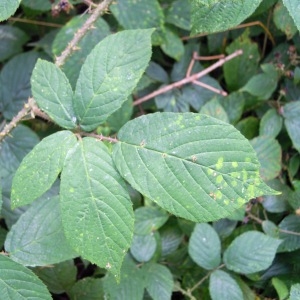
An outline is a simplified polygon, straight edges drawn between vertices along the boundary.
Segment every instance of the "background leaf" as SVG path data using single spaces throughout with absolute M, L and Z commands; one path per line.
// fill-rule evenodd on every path
M 300 9 L 299 4 L 297 0 L 283 0 L 283 2 L 293 19 L 299 31 L 300 31 Z
M 25 212 L 13 226 L 10 231 L 5 242 L 5 248 L 12 260 L 27 266 L 43 266 L 56 263 L 76 257 L 76 253 L 71 249 L 64 235 L 63 229 L 61 221 L 61 216 L 59 204 L 59 196 L 48 199 L 42 198 L 38 201 Z
M 71 131 L 60 131 L 43 139 L 23 160 L 16 173 L 13 180 L 11 196 L 12 200 L 12 207 L 18 207 L 30 203 L 49 189 L 54 182 L 61 171 L 68 152 L 76 143 L 76 137 Z
M 9 120 L 13 118 L 23 107 L 28 98 L 31 94 L 30 83 L 30 77 L 38 56 L 37 52 L 27 52 L 18 55 L 14 57 L 1 69 L 0 78 L 0 109 L 2 112 L 4 117 Z
M 249 231 L 242 234 L 236 238 L 234 240 L 226 250 L 224 253 L 224 262 L 227 268 L 238 273 L 249 274 L 261 271 L 267 269 L 271 265 L 276 253 L 276 251 L 282 240 L 275 239 L 259 232 L 253 231 Z
M 192 234 L 190 238 L 188 247 L 189 251 L 189 254 L 194 261 L 200 266 L 208 270 L 211 270 L 219 266 L 221 259 L 221 243 L 218 235 L 214 229 L 208 224 L 204 223 L 196 225 Z
M 192 35 L 199 33 L 211 33 L 220 31 L 224 31 L 230 28 L 238 25 L 254 12 L 257 7 L 258 7 L 262 0 L 248 0 L 238 1 L 222 0 L 224 1 L 208 0 L 205 1 L 201 0 L 191 0 L 191 9 L 192 31 Z
M 133 238 L 131 246 L 130 251 L 132 255 L 137 261 L 142 262 L 146 262 L 150 260 L 153 256 L 155 252 L 157 245 L 156 239 L 155 238 L 153 234 L 150 234 L 146 235 L 134 235 Z
M 111 271 L 113 274 L 118 276 L 124 255 L 129 247 L 131 242 L 133 230 L 133 214 L 132 205 L 124 182 L 115 169 L 110 155 L 106 147 L 103 143 L 92 138 L 84 138 L 82 141 L 78 142 L 66 160 L 64 168 L 61 175 L 61 208 L 62 220 L 66 236 L 73 248 L 82 256 L 94 263 Z
M 237 282 L 227 273 L 221 270 L 214 270 L 210 276 L 209 283 L 209 290 L 212 300 L 217 300 L 221 299 L 228 300 L 239 300 L 243 299 L 243 294 Z
M 144 30 L 124 31 L 107 37 L 96 46 L 87 58 L 80 72 L 76 87 L 74 103 L 74 108 L 81 128 L 87 131 L 91 131 L 101 124 L 126 101 L 147 67 L 151 53 L 151 48 L 150 37 L 153 30 Z M 90 70 L 98 70 L 96 72 Z
M 21 0 L 2 0 L 0 4 L 0 21 L 6 20 L 7 19 L 12 15 L 13 15 L 19 6 Z
M 105 299 L 105 296 L 103 288 L 103 279 L 101 278 L 94 278 L 88 277 L 81 280 L 80 280 L 75 283 L 70 291 L 70 296 L 71 300 L 79 300 L 81 299 L 88 300 Z
M 1 271 L 0 276 L 0 283 L 1 297 L 8 300 L 23 299 L 33 300 L 36 299 L 47 300 L 51 300 L 52 298 L 46 287 L 34 273 L 25 267 L 2 255 L 0 255 L 0 267 Z
M 118 135 L 120 142 L 114 145 L 113 152 L 113 158 L 116 166 L 121 175 L 138 191 L 171 213 L 197 222 L 211 221 L 227 216 L 243 204 L 250 198 L 266 193 L 273 193 L 260 181 L 258 173 L 259 165 L 254 152 L 247 140 L 229 124 L 225 123 L 204 115 L 189 113 L 182 114 L 164 113 L 157 113 L 136 118 L 123 126 Z
M 73 109 L 73 92 L 69 82 L 65 74 L 56 66 L 52 63 L 42 60 L 38 60 L 32 74 L 31 83 L 33 96 L 39 107 L 43 110 L 60 126 L 67 129 L 74 129 L 76 126 L 76 118 Z
M 274 138 L 278 135 L 282 128 L 283 119 L 282 118 L 274 108 L 273 109 L 269 109 L 263 116 L 260 123 L 259 134 L 260 135 L 266 135 Z

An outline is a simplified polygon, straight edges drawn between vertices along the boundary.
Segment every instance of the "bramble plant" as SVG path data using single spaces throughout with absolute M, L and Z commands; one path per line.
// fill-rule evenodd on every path
M 300 236 L 300 183 L 299 179 L 300 123 L 299 118 L 300 102 L 299 39 L 300 21 L 299 6 L 296 0 L 214 1 L 186 0 L 104 0 L 100 2 L 61 0 L 51 1 L 33 0 L 14 1 L 0 0 L 0 34 L 3 40 L 0 55 L 2 66 L 0 77 L 1 141 L 0 158 L 2 187 L 0 240 L 4 250 L 0 258 L 0 284 L 4 299 L 131 299 L 254 299 L 268 297 L 295 300 L 300 292 L 299 262 Z M 48 30 L 47 26 L 62 27 L 58 30 Z

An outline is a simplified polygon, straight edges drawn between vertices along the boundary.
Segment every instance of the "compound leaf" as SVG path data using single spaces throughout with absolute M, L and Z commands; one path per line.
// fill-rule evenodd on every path
M 138 191 L 168 211 L 178 216 L 198 222 L 205 222 L 219 219 L 228 216 L 250 199 L 261 195 L 275 192 L 264 184 L 259 176 L 259 164 L 254 151 L 249 142 L 231 125 L 205 115 L 189 113 L 156 113 L 137 118 L 125 124 L 118 133 L 119 142 L 114 145 L 113 152 L 113 159 L 120 174 Z
M 42 282 L 32 271 L 21 265 L 4 256 L 5 255 L 0 255 L 0 267 L 1 271 L 0 278 L 0 282 L 1 298 L 7 300 L 24 299 L 33 300 L 37 299 L 44 300 L 51 300 L 52 298 L 46 287 Z
M 191 12 L 192 34 L 203 33 L 211 33 L 220 31 L 224 31 L 230 28 L 238 25 L 254 12 L 259 5 L 263 0 L 242 0 L 238 1 L 226 0 L 221 1 L 217 0 L 191 0 Z
M 18 169 L 13 179 L 11 196 L 12 206 L 14 208 L 25 205 L 30 203 L 49 189 L 52 185 L 61 171 L 62 169 L 65 158 L 68 152 L 76 142 L 76 137 L 71 131 L 60 131 L 43 139 L 23 160 Z
M 70 84 L 65 74 L 56 66 L 52 63 L 39 59 L 32 73 L 31 81 L 33 97 L 41 109 L 45 111 L 57 124 L 67 129 L 74 129 L 76 126 L 76 118 L 73 109 L 73 92 Z
M 109 36 L 102 40 L 91 52 L 87 58 L 80 72 L 75 91 L 74 108 L 81 127 L 86 131 L 90 131 L 105 122 L 110 115 L 121 107 L 137 84 L 148 64 L 151 54 L 151 40 L 152 28 L 145 30 L 133 30 L 123 31 Z
M 131 202 L 125 184 L 123 180 L 114 168 L 112 160 L 107 148 L 103 143 L 92 138 L 84 138 L 82 141 L 78 142 L 67 157 L 64 168 L 61 175 L 61 204 L 62 220 L 66 236 L 73 248 L 85 258 L 96 264 L 109 270 L 115 275 L 118 276 L 124 255 L 129 247 L 131 242 L 133 231 L 133 211 Z

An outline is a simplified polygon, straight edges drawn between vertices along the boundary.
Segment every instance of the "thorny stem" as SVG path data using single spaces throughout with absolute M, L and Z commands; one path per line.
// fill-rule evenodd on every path
M 223 58 L 222 58 L 215 63 L 213 64 L 209 67 L 195 74 L 188 76 L 185 78 L 179 81 L 166 86 L 136 100 L 133 104 L 135 106 L 147 101 L 159 95 L 167 92 L 175 88 L 178 88 L 186 84 L 191 83 L 192 83 L 198 79 L 206 75 L 217 68 L 221 66 L 226 62 L 242 54 L 244 52 L 241 50 L 237 50 L 231 54 Z
M 92 13 L 90 17 L 89 17 L 81 28 L 76 32 L 74 36 L 60 56 L 56 57 L 56 58 L 55 62 L 56 66 L 61 67 L 64 63 L 69 55 L 75 50 L 76 50 L 76 46 L 80 40 L 81 40 L 87 31 L 92 28 L 93 23 L 103 14 L 106 12 L 110 4 L 111 4 L 113 0 L 105 0 L 99 4 Z
M 116 138 L 104 136 L 102 134 L 98 135 L 99 134 L 91 133 L 81 132 L 81 134 L 82 136 L 93 137 L 100 140 L 101 141 L 107 141 L 111 143 L 117 143 L 118 141 L 118 139 Z
M 80 29 L 75 33 L 74 37 L 60 56 L 56 57 L 55 64 L 56 66 L 61 67 L 65 62 L 67 58 L 73 51 L 77 49 L 76 47 L 77 43 L 81 40 L 87 31 L 92 28 L 93 23 L 103 14 L 106 12 L 109 6 L 114 0 L 103 0 L 94 10 L 91 15 Z M 44 113 L 36 106 L 33 98 L 29 98 L 27 103 L 24 104 L 24 106 L 18 113 L 4 128 L 0 133 L 0 142 L 13 130 L 21 120 L 32 112 L 32 119 L 36 115 L 41 117 L 47 120 L 52 121 L 48 116 L 48 115 Z M 94 6 L 93 1 L 84 0 L 89 5 Z M 20 21 L 19 19 L 14 18 L 10 18 L 11 20 Z

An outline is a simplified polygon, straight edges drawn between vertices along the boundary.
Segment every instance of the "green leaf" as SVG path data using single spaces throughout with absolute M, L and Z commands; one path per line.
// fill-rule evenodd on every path
M 276 290 L 277 293 L 279 297 L 279 300 L 283 300 L 287 298 L 289 295 L 289 291 L 286 285 L 283 281 L 278 278 L 274 277 L 276 278 L 272 278 L 272 284 Z
M 213 227 L 218 234 L 221 239 L 224 239 L 232 234 L 236 227 L 238 222 L 234 220 L 226 219 L 221 219 L 213 223 Z
M 83 138 L 71 151 L 66 160 L 61 176 L 61 208 L 62 220 L 66 236 L 72 246 L 80 255 L 94 263 L 111 271 L 113 274 L 118 276 L 124 255 L 129 247 L 131 242 L 133 230 L 133 215 L 132 204 L 129 197 L 125 183 L 115 169 L 110 155 L 106 147 L 103 143 L 92 138 Z
M 105 299 L 105 296 L 103 288 L 103 279 L 101 278 L 96 278 L 86 277 L 81 280 L 77 281 L 72 288 L 69 293 L 71 300 L 78 300 L 82 299 L 86 300 L 90 300 Z
M 290 295 L 290 299 L 288 300 L 298 300 L 300 296 L 300 284 L 295 284 L 291 286 Z
M 0 161 L 1 177 L 6 178 L 15 173 L 25 155 L 29 153 L 32 149 L 39 141 L 38 137 L 32 130 L 27 127 L 23 125 L 19 125 L 1 142 L 0 153 Z
M 134 229 L 134 233 L 138 235 L 146 235 L 160 228 L 168 220 L 169 216 L 166 212 L 158 208 L 154 207 L 141 207 L 137 209 L 136 209 L 134 213 L 135 217 Z
M 260 136 L 250 141 L 252 146 L 256 152 L 259 161 L 261 165 L 260 172 L 261 177 L 266 181 L 276 178 L 279 174 L 281 170 L 281 148 L 279 143 L 273 138 L 266 136 Z
M 23 31 L 19 28 L 8 25 L 1 25 L 0 28 L 0 37 L 1 41 L 0 48 L 0 61 L 3 61 L 14 55 L 19 53 L 23 51 L 22 46 L 29 40 L 29 36 Z
M 121 279 L 119 283 L 116 283 L 114 276 L 110 273 L 105 277 L 104 282 L 104 290 L 106 295 L 108 295 L 107 299 L 128 299 L 141 300 L 143 299 L 145 284 L 144 276 L 144 272 L 137 266 L 134 263 L 128 256 L 126 256 L 122 265 L 121 272 Z
M 11 196 L 12 206 L 14 208 L 25 205 L 30 203 L 49 189 L 52 185 L 61 171 L 68 152 L 76 143 L 76 137 L 71 131 L 60 131 L 45 138 L 24 158 L 15 175 L 13 180 Z
M 266 135 L 274 138 L 278 135 L 282 128 L 283 119 L 282 118 L 278 113 L 276 109 L 272 108 L 274 109 L 269 109 L 263 116 L 260 123 L 259 134 L 260 135 Z
M 113 159 L 119 172 L 134 188 L 166 210 L 178 216 L 197 222 L 205 222 L 219 219 L 229 215 L 251 198 L 274 192 L 265 185 L 259 177 L 259 165 L 254 151 L 247 140 L 231 125 L 204 115 L 189 113 L 180 114 L 176 113 L 155 113 L 136 118 L 123 126 L 118 135 L 119 141 L 113 148 Z
M 283 0 L 283 4 L 281 1 L 277 3 L 274 9 L 273 16 L 273 20 L 277 28 L 279 29 L 286 34 L 287 38 L 290 39 L 295 35 L 297 31 L 297 26 L 299 31 L 300 29 L 300 19 L 298 13 L 299 15 L 300 10 L 299 6 L 299 2 L 294 0 Z
M 46 287 L 36 275 L 31 271 L 25 267 L 2 255 L 0 255 L 0 267 L 1 271 L 0 276 L 0 282 L 1 298 L 7 300 L 25 299 L 32 300 L 38 299 L 41 300 L 51 300 L 52 298 Z
M 5 119 L 10 120 L 23 108 L 24 104 L 28 98 L 31 94 L 30 85 L 30 77 L 38 56 L 37 52 L 27 52 L 18 55 L 12 58 L 9 62 L 5 64 L 1 71 L 0 76 L 0 109 L 2 112 Z
M 267 220 L 266 220 L 262 222 L 262 228 L 265 233 L 269 236 L 279 239 L 279 230 L 277 226 L 271 221 Z
M 224 31 L 230 28 L 238 25 L 244 21 L 248 17 L 252 14 L 262 1 L 263 0 L 249 0 L 239 1 L 225 0 L 221 1 L 215 0 L 191 0 L 191 11 L 192 31 L 192 35 L 199 33 L 211 33 L 220 31 Z
M 229 121 L 231 124 L 235 124 L 241 117 L 243 112 L 245 101 L 245 97 L 243 93 L 238 92 L 235 92 L 231 93 L 227 96 L 219 100 L 222 106 L 225 110 L 227 114 Z
M 300 228 L 300 216 L 291 214 L 286 217 L 280 222 L 279 226 L 279 230 L 283 230 L 279 232 L 279 238 L 283 240 L 282 244 L 278 247 L 278 252 L 290 252 L 296 250 L 300 248 L 300 238 L 299 234 Z M 286 232 L 281 232 L 284 231 Z
M 243 299 L 243 294 L 241 289 L 236 281 L 227 273 L 221 270 L 216 270 L 211 273 L 209 281 L 209 290 L 212 300 L 239 300 Z
M 139 29 L 156 28 L 152 38 L 154 45 L 159 45 L 163 41 L 161 36 L 164 29 L 164 14 L 161 6 L 157 0 L 127 0 L 125 1 L 119 1 L 110 6 L 110 9 L 115 17 L 121 25 L 123 27 L 126 29 Z
M 189 254 L 194 261 L 200 266 L 207 270 L 211 270 L 219 266 L 221 259 L 221 243 L 218 235 L 216 231 L 208 224 L 202 223 L 195 226 L 194 230 L 191 235 L 188 247 Z
M 27 266 L 43 266 L 56 263 L 76 257 L 76 253 L 71 249 L 64 235 L 61 218 L 59 203 L 59 196 L 48 199 L 40 199 L 23 214 L 22 214 L 17 223 L 13 225 L 7 236 L 5 243 L 5 248 L 12 260 Z
M 172 2 L 166 13 L 166 22 L 188 31 L 191 29 L 190 14 L 191 16 L 191 6 L 189 1 L 182 2 L 181 0 L 177 0 L 173 2 Z
M 68 78 L 71 85 L 74 90 L 76 85 L 79 74 L 81 68 L 84 63 L 87 56 L 98 43 L 104 38 L 110 34 L 110 30 L 109 26 L 103 18 L 98 18 L 96 22 L 93 24 L 93 28 L 87 31 L 84 36 L 77 45 L 78 49 L 72 52 L 62 67 L 62 69 Z M 74 36 L 77 30 L 81 28 L 89 16 L 87 14 L 73 17 L 67 24 L 60 29 L 55 38 L 52 45 L 52 51 L 55 56 L 59 56 Z
M 290 188 L 279 180 L 278 179 L 274 179 L 274 180 L 268 182 L 268 185 L 274 189 L 279 191 L 282 193 L 279 195 L 269 195 L 263 196 L 263 199 L 262 204 L 264 208 L 265 209 L 269 212 L 276 213 L 284 212 L 288 210 L 289 210 L 289 205 L 287 200 L 288 200 L 290 193 Z
M 265 64 L 267 65 L 262 65 L 261 68 L 263 69 L 263 73 L 253 76 L 246 84 L 241 90 L 249 93 L 254 96 L 255 96 L 260 100 L 269 100 L 271 96 L 275 90 L 277 86 L 277 82 L 278 78 L 276 68 L 271 64 Z
M 163 44 L 162 42 L 161 46 L 161 50 L 162 49 L 164 53 L 178 61 L 180 60 L 184 53 L 184 46 L 182 41 L 178 35 L 170 29 L 167 27 L 165 31 Z
M 76 117 L 73 108 L 73 92 L 69 82 L 65 74 L 56 66 L 54 64 L 44 60 L 39 59 L 33 71 L 31 79 L 32 91 L 33 96 L 39 107 L 43 110 L 60 126 L 67 129 L 74 129 L 76 126 Z
M 283 108 L 283 112 L 284 122 L 289 135 L 292 141 L 294 147 L 300 152 L 300 121 L 299 117 L 300 109 L 300 101 L 297 101 L 286 104 Z
M 134 235 L 133 238 L 131 246 L 130 251 L 132 255 L 137 261 L 142 262 L 146 262 L 150 260 L 153 256 L 156 250 L 157 244 L 156 240 L 153 234 L 149 234 L 147 235 Z
M 144 264 L 142 268 L 146 276 L 145 281 L 146 289 L 153 300 L 167 300 L 171 299 L 172 291 L 174 283 L 172 274 L 168 268 L 162 265 L 154 263 Z
M 243 54 L 225 63 L 223 67 L 225 79 L 227 87 L 231 92 L 237 90 L 245 85 L 251 77 L 255 75 L 258 67 L 258 63 L 260 59 L 260 56 L 257 44 L 252 42 L 249 38 L 249 32 L 247 29 L 241 36 L 236 39 L 226 48 L 226 53 L 230 54 L 239 49 L 243 50 Z
M 51 3 L 50 1 L 38 0 L 22 0 L 22 5 L 23 5 L 34 10 L 44 11 L 48 11 L 51 10 Z M 58 2 L 58 0 L 55 0 L 55 2 Z
M 76 281 L 77 269 L 75 265 L 73 260 L 68 260 L 54 265 L 50 267 L 37 267 L 33 269 L 34 273 L 43 281 L 51 292 L 56 294 L 60 294 L 65 292 L 69 292 L 75 283 Z
M 178 248 L 181 243 L 183 239 L 183 235 L 181 231 L 178 227 L 177 225 L 175 228 L 174 224 L 169 225 L 171 226 L 164 227 L 161 231 L 160 229 L 161 245 L 161 254 L 163 257 L 173 252 Z
M 226 111 L 224 109 L 217 98 L 214 98 L 202 106 L 200 113 L 205 114 L 207 115 L 215 118 L 228 123 L 229 121 Z
M 21 0 L 2 0 L 0 3 L 0 21 L 3 21 L 7 19 L 14 14 L 18 7 L 19 7 Z
M 282 241 L 268 236 L 262 233 L 254 231 L 249 231 L 242 234 L 236 238 L 234 240 L 226 250 L 224 254 L 224 262 L 227 268 L 238 273 L 249 274 L 261 271 L 267 269 L 271 265 L 276 253 L 278 247 Z
M 75 91 L 74 108 L 81 128 L 87 131 L 91 131 L 106 121 L 106 120 L 114 111 L 118 110 L 132 92 L 141 77 L 147 66 L 151 55 L 151 46 L 150 37 L 153 30 L 132 30 L 124 31 L 108 36 L 94 48 L 87 58 L 80 72 Z
M 252 139 L 253 138 L 258 134 L 259 126 L 259 119 L 253 116 L 248 117 L 244 118 L 235 125 L 238 130 L 248 139 Z

